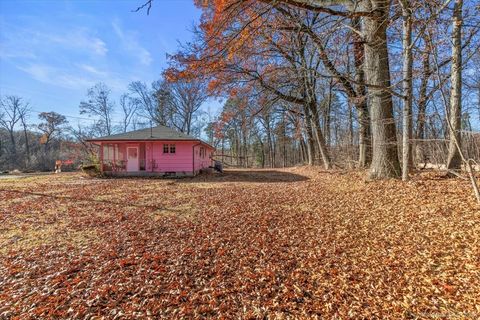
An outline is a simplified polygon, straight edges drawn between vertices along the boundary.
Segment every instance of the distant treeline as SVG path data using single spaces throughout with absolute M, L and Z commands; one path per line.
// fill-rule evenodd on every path
M 139 81 L 130 83 L 117 102 L 112 97 L 111 91 L 107 85 L 100 83 L 88 89 L 85 99 L 79 103 L 79 111 L 83 118 L 66 116 L 53 111 L 47 112 L 35 111 L 24 98 L 12 95 L 0 96 L 0 171 L 19 170 L 54 170 L 56 160 L 72 160 L 75 167 L 93 155 L 94 146 L 84 142 L 87 138 L 103 136 L 158 125 L 165 125 L 190 135 L 200 136 L 205 128 L 213 128 L 208 123 L 208 117 L 200 108 L 207 98 L 205 84 L 202 80 L 168 82 L 163 78 L 148 85 Z M 75 125 L 69 122 L 68 118 L 73 118 Z

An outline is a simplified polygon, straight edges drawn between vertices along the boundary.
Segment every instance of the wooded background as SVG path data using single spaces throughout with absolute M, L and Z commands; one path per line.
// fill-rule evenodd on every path
M 132 82 L 118 101 L 113 100 L 107 84 L 99 83 L 88 91 L 78 110 L 90 120 L 76 126 L 69 125 L 69 118 L 53 112 L 36 111 L 19 96 L 3 96 L 0 112 L 0 169 L 52 169 L 54 158 L 84 158 L 90 149 L 83 139 L 161 124 L 204 139 L 217 148 L 216 158 L 231 166 L 246 167 L 283 167 L 304 164 L 317 164 L 329 168 L 370 168 L 370 178 L 401 177 L 406 180 L 412 168 L 440 168 L 454 172 L 480 168 L 480 52 L 479 48 L 480 6 L 477 1 L 362 1 L 282 0 L 275 1 L 199 0 L 195 4 L 203 11 L 200 24 L 193 30 L 194 40 L 181 46 L 169 56 L 170 66 L 158 81 L 151 84 Z M 222 99 L 224 107 L 215 114 L 206 114 L 200 107 L 210 98 Z M 153 1 L 147 1 L 138 10 L 154 15 Z M 40 118 L 33 124 L 28 121 L 36 116 Z M 122 117 L 113 117 L 115 109 Z

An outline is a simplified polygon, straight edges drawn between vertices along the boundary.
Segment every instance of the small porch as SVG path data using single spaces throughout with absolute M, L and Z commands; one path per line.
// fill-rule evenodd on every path
M 158 167 L 157 161 L 150 156 L 150 160 L 147 156 L 148 143 L 144 142 L 132 143 L 119 142 L 117 143 L 102 143 L 100 146 L 100 160 L 102 172 L 106 174 L 112 174 L 127 175 L 131 174 L 154 173 Z

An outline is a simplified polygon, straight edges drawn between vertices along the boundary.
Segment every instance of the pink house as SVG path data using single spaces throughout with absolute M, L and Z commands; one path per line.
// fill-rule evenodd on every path
M 194 176 L 204 169 L 213 165 L 211 157 L 215 148 L 201 140 L 164 126 L 149 128 L 87 140 L 86 141 L 98 145 L 102 173 L 109 175 L 148 176 Z

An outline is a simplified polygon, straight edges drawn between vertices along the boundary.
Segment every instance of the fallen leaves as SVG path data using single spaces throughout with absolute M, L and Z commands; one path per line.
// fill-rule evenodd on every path
M 77 175 L 59 175 L 29 180 L 0 182 L 1 253 L 0 272 L 0 317 L 43 318 L 81 318 L 95 316 L 111 318 L 264 318 L 424 318 L 440 314 L 460 318 L 480 313 L 480 210 L 469 196 L 468 184 L 463 181 L 433 179 L 432 174 L 418 175 L 409 183 L 394 181 L 364 182 L 361 171 L 341 174 L 302 168 L 281 171 L 239 171 L 220 176 L 176 180 L 134 179 L 84 179 Z M 49 235 L 29 242 L 39 232 Z

